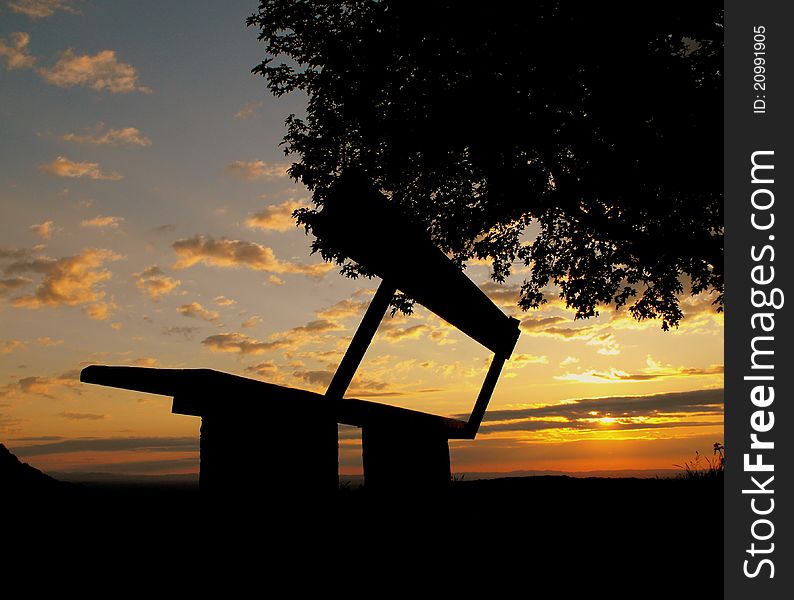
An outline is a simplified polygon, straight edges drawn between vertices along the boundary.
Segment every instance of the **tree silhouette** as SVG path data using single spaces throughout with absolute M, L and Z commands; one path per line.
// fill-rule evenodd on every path
M 298 156 L 289 173 L 309 188 L 318 209 L 327 201 L 339 176 L 356 168 L 409 218 L 428 230 L 434 242 L 463 266 L 471 259 L 489 259 L 495 281 L 504 282 L 516 260 L 531 267 L 518 303 L 524 309 L 545 303 L 543 289 L 553 282 L 578 318 L 596 315 L 598 305 L 627 305 L 636 319 L 661 318 L 664 330 L 677 325 L 682 316 L 678 299 L 687 286 L 691 293 L 714 292 L 716 309 L 721 310 L 723 283 L 722 138 L 722 10 L 719 2 L 611 3 L 548 1 L 522 3 L 382 0 L 263 0 L 247 24 L 257 26 L 268 57 L 252 70 L 264 76 L 273 95 L 302 91 L 308 96 L 306 117 L 289 116 L 283 145 L 287 154 Z M 326 259 L 337 260 L 349 276 L 367 272 L 319 237 L 312 244 Z M 302 210 L 296 217 L 311 232 L 318 211 Z

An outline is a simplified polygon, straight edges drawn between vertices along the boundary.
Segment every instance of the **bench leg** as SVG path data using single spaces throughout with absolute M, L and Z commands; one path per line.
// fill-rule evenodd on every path
M 428 431 L 397 429 L 381 425 L 370 425 L 362 429 L 362 446 L 365 487 L 368 491 L 393 493 L 436 492 L 443 491 L 449 487 L 451 478 L 448 439 L 437 431 Z
M 200 446 L 201 463 L 200 470 L 201 496 L 271 500 L 302 498 L 331 495 L 338 490 L 338 426 L 334 419 L 318 419 L 302 423 L 296 428 L 285 421 L 251 417 L 241 419 L 238 414 L 232 418 L 221 415 L 204 415 L 202 419 Z

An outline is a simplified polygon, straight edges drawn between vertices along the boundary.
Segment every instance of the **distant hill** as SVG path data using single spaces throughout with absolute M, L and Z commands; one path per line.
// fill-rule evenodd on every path
M 682 474 L 682 469 L 625 469 L 621 470 L 566 471 L 554 470 L 522 470 L 506 472 L 467 472 L 457 473 L 453 475 L 455 479 L 472 480 L 504 478 L 543 476 L 565 476 L 577 478 L 654 478 L 660 477 L 664 478 L 675 477 Z
M 22 462 L 2 444 L 0 444 L 0 488 L 5 496 L 25 495 L 32 492 L 38 493 L 43 491 L 56 490 L 62 490 L 65 484 Z

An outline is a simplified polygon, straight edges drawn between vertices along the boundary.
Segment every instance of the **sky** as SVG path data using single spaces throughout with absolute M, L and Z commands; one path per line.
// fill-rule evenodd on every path
M 285 174 L 291 161 L 279 147 L 287 115 L 303 113 L 305 96 L 272 97 L 251 70 L 265 55 L 246 19 L 256 1 L 0 0 L 0 413 L 0 440 L 23 460 L 47 472 L 99 472 L 137 475 L 197 473 L 199 418 L 171 414 L 171 398 L 81 384 L 78 371 L 90 364 L 216 369 L 284 385 L 323 392 L 379 281 L 346 279 L 310 251 L 311 238 L 290 219 L 294 208 L 311 205 L 309 192 Z M 706 295 L 681 299 L 686 317 L 678 329 L 664 333 L 658 321 L 637 323 L 623 310 L 602 309 L 598 317 L 578 321 L 549 288 L 550 301 L 539 310 L 523 312 L 515 305 L 526 268 L 516 264 L 513 275 L 503 286 L 490 281 L 488 264 L 470 264 L 466 272 L 506 313 L 521 320 L 522 335 L 496 389 L 476 441 L 451 441 L 452 472 L 571 471 L 671 468 L 723 441 L 723 321 Z M 347 395 L 465 419 L 472 408 L 490 358 L 488 351 L 421 307 L 411 316 L 386 317 Z M 340 470 L 347 475 L 361 472 L 360 431 L 343 426 L 340 430 Z

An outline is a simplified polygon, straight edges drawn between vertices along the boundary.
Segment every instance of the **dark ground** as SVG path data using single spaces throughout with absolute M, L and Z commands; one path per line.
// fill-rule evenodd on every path
M 676 594 L 683 599 L 722 596 L 723 498 L 722 478 L 695 479 L 573 478 L 561 475 L 453 482 L 447 493 L 427 497 L 406 485 L 400 496 L 373 497 L 360 488 L 344 488 L 333 498 L 289 498 L 289 490 L 267 489 L 261 485 L 241 485 L 237 494 L 211 500 L 199 494 L 196 484 L 145 485 L 123 484 L 69 484 L 38 479 L 28 489 L 0 481 L 4 562 L 77 579 L 97 591 L 108 585 L 171 587 L 181 593 L 221 580 L 231 587 L 221 597 L 239 596 L 250 585 L 287 577 L 296 591 L 333 584 L 339 589 L 361 588 L 376 599 L 403 586 L 438 591 L 444 597 L 482 590 L 485 597 L 512 597 L 517 588 L 523 595 L 545 598 L 611 597 L 628 598 Z M 363 585 L 364 579 L 377 582 L 374 590 Z

